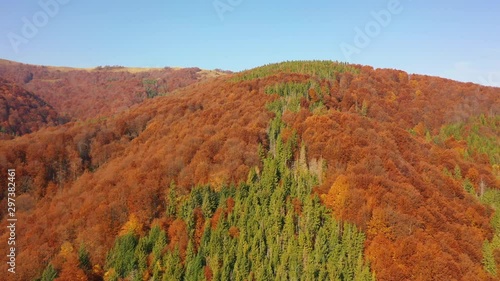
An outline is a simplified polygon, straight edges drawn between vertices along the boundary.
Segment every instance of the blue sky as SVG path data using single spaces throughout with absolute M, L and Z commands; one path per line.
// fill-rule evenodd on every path
M 296 0 L 280 1 L 238 0 L 159 0 L 131 1 L 64 0 L 2 1 L 0 8 L 0 58 L 35 64 L 82 67 L 92 67 L 100 65 L 116 65 L 154 67 L 173 66 L 196 66 L 207 69 L 221 68 L 237 71 L 284 60 L 320 59 L 346 61 L 378 67 L 402 69 L 408 72 L 441 76 L 457 80 L 500 86 L 500 1 L 432 1 L 390 0 L 314 1 Z

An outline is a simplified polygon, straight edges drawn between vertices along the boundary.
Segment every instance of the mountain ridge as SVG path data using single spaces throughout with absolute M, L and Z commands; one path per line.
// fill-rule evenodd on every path
M 25 64 L 8 61 L 1 61 L 0 66 L 0 76 L 16 83 L 35 93 L 52 105 L 59 113 L 77 119 L 82 119 L 100 117 L 122 111 L 148 98 L 158 95 L 164 95 L 176 89 L 181 88 L 195 82 L 226 74 L 226 72 L 202 70 L 198 68 L 127 68 L 119 66 L 108 66 L 84 69 L 80 68 L 43 66 Z

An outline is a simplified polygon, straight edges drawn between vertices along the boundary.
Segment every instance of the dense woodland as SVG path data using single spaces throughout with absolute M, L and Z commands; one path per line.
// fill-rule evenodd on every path
M 68 121 L 68 118 L 59 115 L 52 107 L 39 97 L 12 83 L 4 79 L 0 78 L 0 139 L 10 139 L 18 136 L 36 131 L 43 127 L 63 124 Z
M 97 67 L 93 69 L 80 69 L 57 67 L 36 66 L 0 60 L 0 77 L 15 83 L 29 91 L 33 92 L 57 110 L 59 114 L 78 119 L 84 119 L 110 115 L 127 109 L 145 99 L 160 95 L 166 95 L 177 89 L 213 76 L 224 75 L 222 71 L 205 71 L 198 68 L 173 68 L 153 69 L 127 68 L 116 66 Z
M 324 61 L 303 61 L 268 65 L 240 73 L 208 77 L 162 97 L 146 98 L 159 84 L 142 77 L 134 82 L 146 97 L 130 108 L 96 111 L 91 115 L 73 115 L 73 121 L 63 125 L 41 128 L 36 132 L 0 142 L 0 165 L 3 170 L 14 167 L 17 171 L 17 187 L 19 261 L 30 261 L 19 265 L 16 280 L 77 280 L 150 280 L 174 279 L 199 280 L 294 280 L 498 280 L 500 273 L 500 212 L 495 212 L 500 206 L 499 131 L 500 89 L 386 69 Z M 79 85 L 74 102 L 91 90 L 122 83 L 111 81 L 92 86 L 85 73 L 64 70 L 68 78 L 61 78 L 59 89 Z M 29 90 L 50 102 L 49 98 L 34 90 L 51 92 L 40 83 Z M 14 70 L 5 71 L 11 80 L 21 79 Z M 123 99 L 137 94 L 126 85 Z M 53 106 L 61 114 L 68 112 L 60 109 L 65 102 Z M 116 69 L 105 69 L 111 73 L 128 77 Z M 3 240 L 8 234 L 4 228 L 0 233 Z M 100 89 L 92 93 L 100 98 Z M 0 184 L 7 185 L 4 176 Z

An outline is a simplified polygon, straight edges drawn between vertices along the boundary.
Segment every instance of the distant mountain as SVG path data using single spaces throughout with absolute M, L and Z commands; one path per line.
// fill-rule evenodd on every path
M 13 138 L 11 137 L 22 135 L 36 131 L 42 127 L 59 125 L 68 121 L 65 118 L 60 116 L 53 108 L 42 99 L 36 95 L 29 92 L 17 85 L 0 77 L 0 132 L 1 138 Z
M 209 71 L 196 68 L 128 68 L 117 66 L 107 66 L 90 69 L 63 67 L 38 66 L 18 63 L 4 60 L 0 60 L 0 76 L 15 82 L 38 95 L 52 105 L 59 113 L 78 119 L 94 118 L 102 116 L 108 116 L 127 109 L 149 97 L 168 94 L 174 90 L 202 80 L 209 77 L 227 74 L 222 71 Z
M 64 280 L 77 277 L 90 280 L 167 280 L 174 279 L 197 280 L 374 280 L 498 280 L 500 271 L 500 196 L 499 139 L 500 89 L 399 71 L 327 61 L 297 61 L 268 65 L 238 73 L 208 77 L 199 82 L 198 71 L 184 70 L 193 75 L 181 88 L 111 115 L 102 114 L 103 118 L 80 120 L 0 142 L 0 169 L 17 168 L 18 259 L 21 263 L 14 279 L 24 280 L 57 275 Z M 59 82 L 59 89 L 86 84 L 94 77 L 98 88 L 125 83 L 127 89 L 141 89 L 144 79 L 155 78 L 108 69 L 100 76 L 91 72 L 68 71 Z M 49 92 L 49 84 L 40 82 L 38 91 Z M 0 229 L 0 240 L 7 241 L 8 229 Z M 8 177 L 0 177 L 0 185 L 7 186 Z M 2 193 L 2 204 L 6 205 L 6 194 Z M 6 215 L 6 207 L 0 213 L 3 219 Z M 5 262 L 0 268 L 7 271 Z

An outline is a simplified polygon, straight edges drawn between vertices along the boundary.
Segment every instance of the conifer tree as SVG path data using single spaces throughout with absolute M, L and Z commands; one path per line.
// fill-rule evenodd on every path
M 43 281 L 51 281 L 57 278 L 58 273 L 54 267 L 49 263 L 43 272 L 40 280 Z

